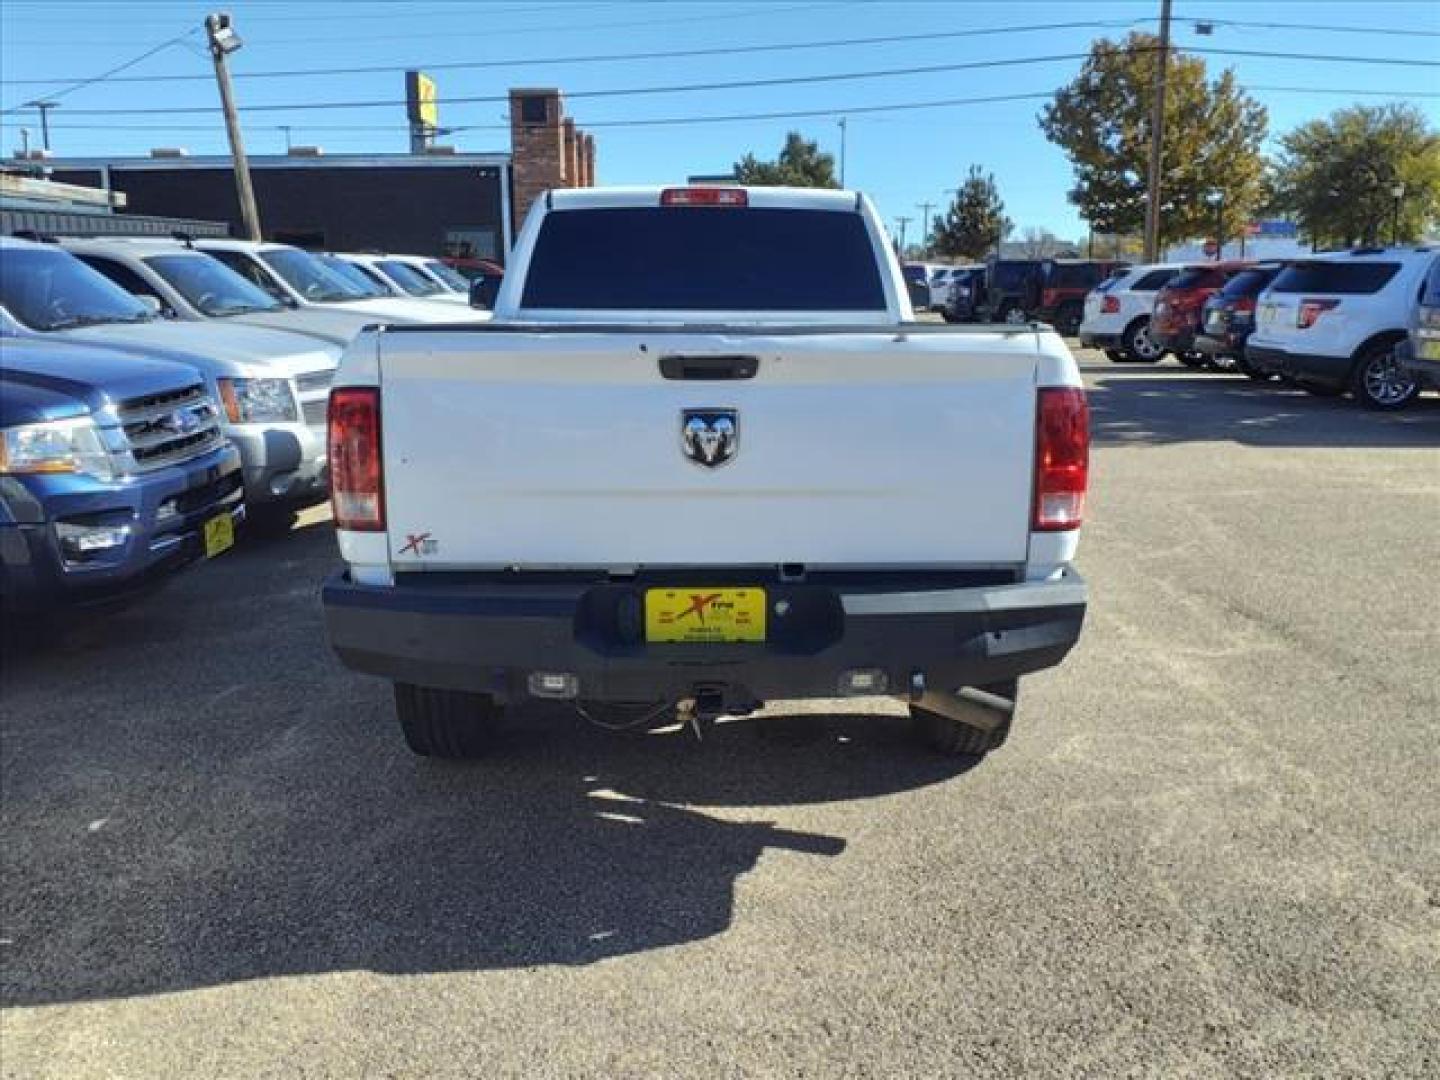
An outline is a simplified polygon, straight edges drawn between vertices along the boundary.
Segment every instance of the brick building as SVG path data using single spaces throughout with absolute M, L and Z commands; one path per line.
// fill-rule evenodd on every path
M 319 147 L 294 147 L 287 155 L 249 155 L 263 233 L 267 239 L 318 249 L 461 255 L 504 261 L 515 234 L 534 200 L 547 189 L 593 186 L 596 175 L 595 140 L 565 115 L 563 97 L 557 88 L 511 90 L 511 144 L 508 152 L 462 153 L 440 146 L 419 154 L 327 154 Z M 50 159 L 44 163 L 54 180 L 124 194 L 122 214 L 158 215 L 226 222 L 237 236 L 241 225 L 231 160 L 228 156 L 192 157 L 179 150 L 165 150 L 140 158 Z

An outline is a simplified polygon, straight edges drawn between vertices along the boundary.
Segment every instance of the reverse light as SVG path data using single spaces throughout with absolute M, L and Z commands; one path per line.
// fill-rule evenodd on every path
M 1082 524 L 1088 478 L 1089 429 L 1087 404 L 1084 390 L 1077 387 L 1040 388 L 1038 398 L 1032 530 L 1042 532 L 1075 530 Z
M 579 679 L 575 674 L 564 672 L 532 672 L 527 679 L 530 695 L 538 698 L 563 700 L 576 698 L 579 693 Z
M 722 188 L 688 187 L 664 189 L 660 198 L 660 206 L 701 206 L 724 207 L 748 207 L 748 192 L 739 188 Z
M 1334 299 L 1303 299 L 1299 307 L 1296 326 L 1300 329 L 1308 329 L 1316 323 L 1322 314 L 1331 310 L 1338 306 L 1340 300 Z
M 329 465 L 331 472 L 332 509 L 336 528 L 366 532 L 381 532 L 386 528 L 380 422 L 380 391 L 374 387 L 347 387 L 333 389 L 329 396 L 327 437 Z
M 1106 295 L 1102 300 L 1101 307 L 1101 312 L 1105 314 L 1116 314 L 1120 312 L 1120 302 L 1118 297 Z

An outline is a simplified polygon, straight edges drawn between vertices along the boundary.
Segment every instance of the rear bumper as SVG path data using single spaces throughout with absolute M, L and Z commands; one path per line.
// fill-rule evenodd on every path
M 1193 328 L 1188 327 L 1165 331 L 1158 329 L 1152 319 L 1150 326 L 1150 336 L 1153 342 L 1162 349 L 1177 353 L 1186 353 L 1195 351 L 1195 344 L 1196 334 Z
M 1057 665 L 1077 642 L 1087 607 L 1087 587 L 1077 573 L 1068 571 L 1053 581 L 905 591 L 875 591 L 863 584 L 766 583 L 772 631 L 766 644 L 681 645 L 644 643 L 641 588 L 627 583 L 534 584 L 494 582 L 379 587 L 356 584 L 343 572 L 328 579 L 322 594 L 330 643 L 342 661 L 354 670 L 423 686 L 490 693 L 503 702 L 524 699 L 532 671 L 575 674 L 583 700 L 639 702 L 679 699 L 701 688 L 721 693 L 728 701 L 837 697 L 843 672 L 859 669 L 883 670 L 892 692 L 902 692 L 917 671 L 934 687 L 982 686 Z
M 1400 363 L 1404 370 L 1419 381 L 1423 387 L 1431 389 L 1440 389 L 1440 357 L 1425 357 L 1420 355 L 1421 344 L 1426 339 L 1418 339 L 1412 334 L 1406 346 L 1402 351 Z M 1435 341 L 1431 339 L 1428 343 L 1433 347 Z
M 1079 335 L 1079 340 L 1082 347 L 1101 349 L 1119 349 L 1123 347 L 1123 335 L 1119 333 L 1088 331 L 1082 328 Z
M 1333 386 L 1343 386 L 1347 383 L 1353 363 L 1353 358 L 1301 353 L 1252 343 L 1246 343 L 1245 354 L 1247 363 L 1258 372 L 1269 375 L 1277 375 L 1304 381 Z

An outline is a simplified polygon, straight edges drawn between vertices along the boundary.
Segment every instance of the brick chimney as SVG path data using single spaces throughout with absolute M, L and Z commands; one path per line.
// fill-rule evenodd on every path
M 594 135 L 585 132 L 582 137 L 582 156 L 583 162 L 582 166 L 583 186 L 593 187 L 596 183 L 595 148 Z
M 515 225 L 521 224 L 536 198 L 548 189 L 567 186 L 565 170 L 565 128 L 563 124 L 563 101 L 559 90 L 554 88 L 522 88 L 509 91 Z
M 567 117 L 562 120 L 563 132 L 563 146 L 562 179 L 563 186 L 572 187 L 582 186 L 580 169 L 576 127 L 573 119 Z

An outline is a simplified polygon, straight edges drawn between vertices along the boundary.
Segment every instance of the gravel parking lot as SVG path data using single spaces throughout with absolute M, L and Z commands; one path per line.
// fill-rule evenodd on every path
M 975 767 L 937 760 L 907 741 L 898 710 L 773 707 L 764 718 L 723 724 L 702 745 L 685 735 L 610 737 L 556 711 L 529 716 L 492 761 L 457 768 L 410 757 L 395 729 L 386 685 L 344 671 L 326 649 L 316 591 L 337 556 L 324 513 L 312 513 L 286 538 L 243 546 L 130 611 L 85 627 L 63 650 L 6 657 L 0 690 L 3 781 L 3 1076 L 14 1077 L 1249 1075 L 1433 1076 L 1440 1065 L 1440 585 L 1440 399 L 1395 416 L 1176 367 L 1117 366 L 1085 353 L 1097 441 L 1092 505 L 1079 564 L 1093 586 L 1091 617 L 1080 647 L 1064 667 L 1026 681 L 1017 729 L 1006 747 Z

